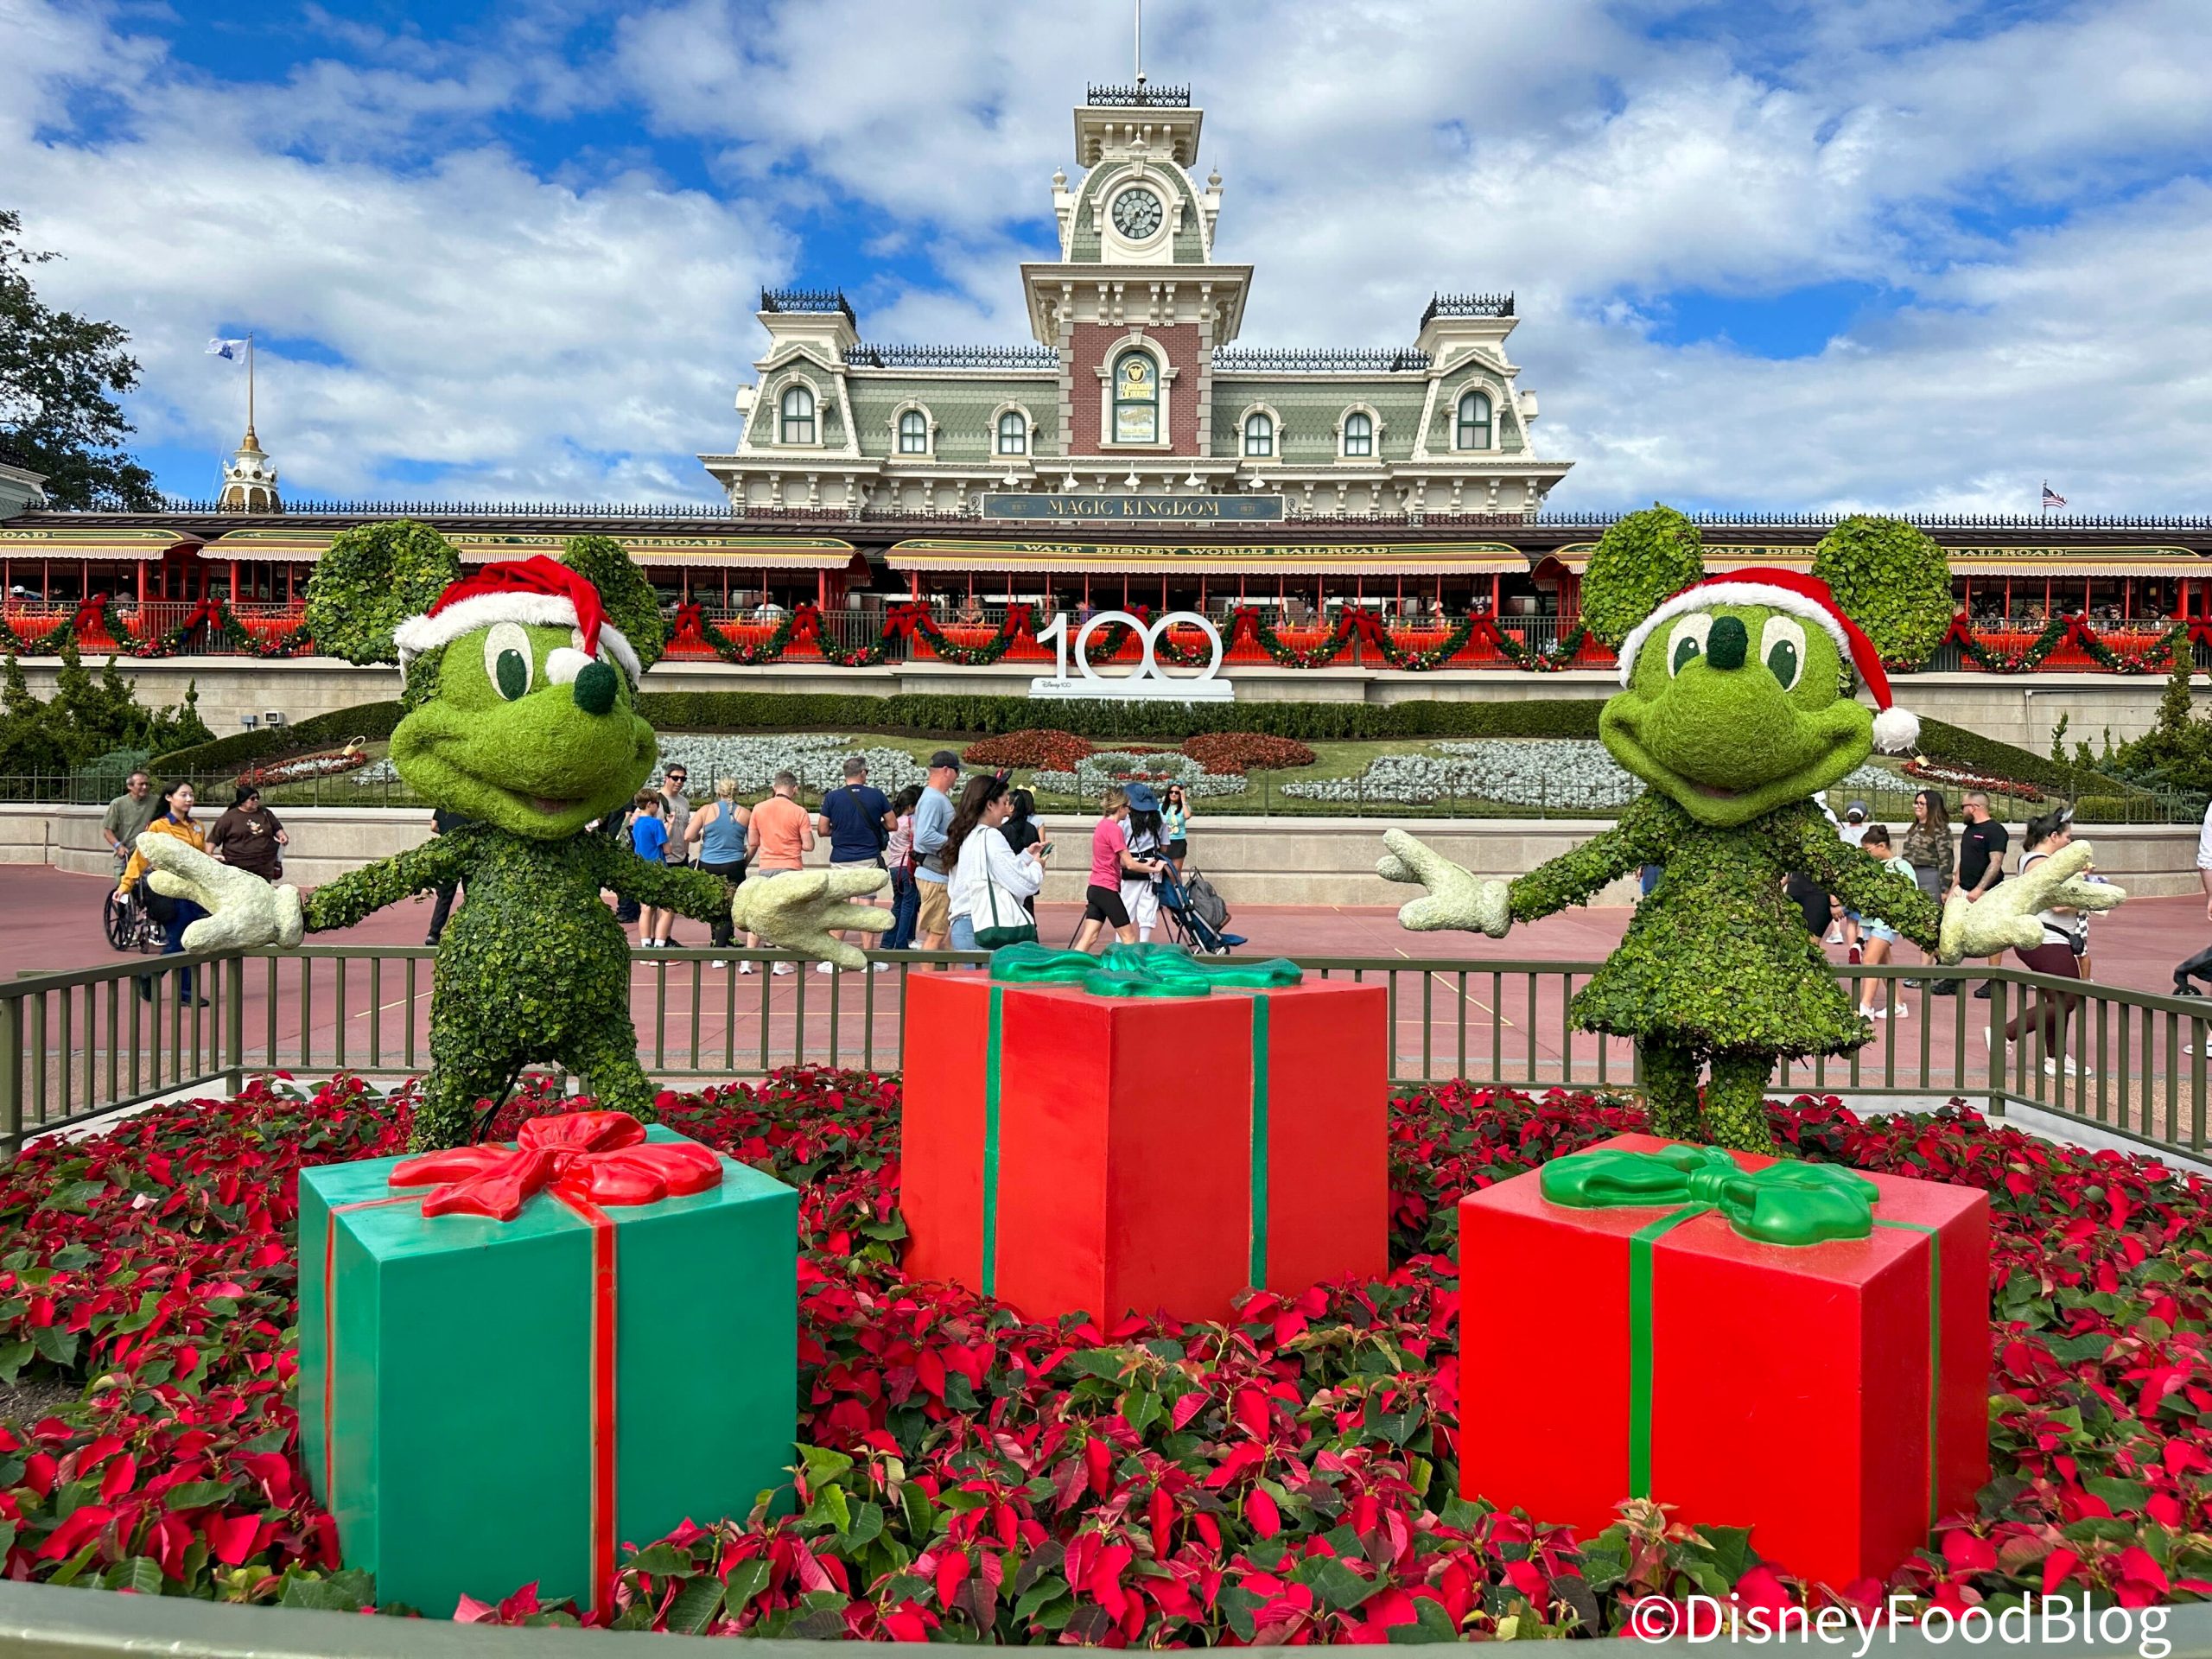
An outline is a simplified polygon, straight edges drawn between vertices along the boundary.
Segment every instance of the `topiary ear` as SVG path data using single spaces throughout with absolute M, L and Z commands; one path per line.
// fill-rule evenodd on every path
M 428 525 L 409 519 L 356 526 L 341 532 L 317 562 L 308 583 L 304 624 L 321 651 L 358 664 L 397 662 L 394 631 L 406 618 L 423 613 L 461 573 L 459 556 L 444 537 Z
M 1699 528 L 1679 511 L 1656 504 L 1653 508 L 1624 516 L 1606 531 L 1589 559 L 1581 585 L 1581 620 L 1605 645 L 1615 648 L 1667 598 L 1705 577 Z
M 1841 609 L 1866 632 L 1885 664 L 1916 666 L 1933 652 L 1948 632 L 1953 616 L 1951 582 L 1945 550 L 1917 528 L 1900 519 L 1861 516 L 1841 520 L 1820 543 L 1812 562 L 1811 575 L 1827 583 Z
M 643 669 L 650 669 L 663 653 L 665 638 L 657 592 L 620 542 L 606 536 L 578 536 L 567 541 L 562 561 L 592 582 L 599 591 L 607 620 L 628 639 Z

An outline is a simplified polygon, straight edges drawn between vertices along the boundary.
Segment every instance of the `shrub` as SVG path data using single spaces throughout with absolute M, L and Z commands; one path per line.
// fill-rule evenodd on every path
M 2071 799 L 2089 795 L 2107 796 L 2125 792 L 2125 788 L 2101 773 L 2044 758 L 2031 752 L 1939 721 L 1923 719 L 1917 751 L 1926 757 L 1958 763 L 1974 770 L 2037 787 Z
M 986 767 L 1012 767 L 1071 770 L 1093 751 L 1090 740 L 1066 731 L 1051 728 L 1027 728 L 971 743 L 963 751 L 962 759 L 966 765 Z
M 1226 773 L 1313 766 L 1318 758 L 1313 749 L 1294 739 L 1266 734 L 1213 732 L 1186 739 L 1180 747 L 1183 753 L 1199 762 L 1211 772 Z
M 1582 584 L 1582 621 L 1606 645 L 1615 648 L 1667 598 L 1704 575 L 1700 532 L 1695 524 L 1675 509 L 1655 504 L 1652 508 L 1627 515 L 1605 530 L 1588 563 Z
M 1825 536 L 1815 550 L 1810 573 L 1828 585 L 1838 603 L 1866 633 L 1885 662 L 1920 664 L 1931 654 L 1948 632 L 1955 611 L 1947 556 L 1942 549 L 1917 527 L 1897 518 L 1856 516 L 1843 519 Z
M 240 772 L 251 762 L 334 747 L 358 736 L 374 741 L 390 737 L 402 714 L 402 704 L 395 701 L 364 704 L 311 717 L 287 727 L 261 728 L 180 749 L 162 757 L 158 769 L 163 777 L 178 779 Z

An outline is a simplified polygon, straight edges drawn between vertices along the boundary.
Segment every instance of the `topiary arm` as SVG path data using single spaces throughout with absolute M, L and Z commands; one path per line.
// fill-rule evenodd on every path
M 1612 829 L 1599 834 L 1575 849 L 1510 881 L 1510 916 L 1516 921 L 1531 921 L 1586 901 L 1591 895 L 1646 863 L 1663 863 L 1672 839 L 1665 811 L 1648 792 L 1630 805 Z
M 1795 842 L 1788 850 L 1789 867 L 1815 879 L 1824 890 L 1842 899 L 1848 908 L 1865 915 L 1880 918 L 1916 944 L 1930 951 L 1936 950 L 1942 919 L 1940 906 L 1880 861 L 1841 840 L 1824 818 L 1809 814 L 1795 825 Z
M 467 879 L 469 862 L 469 837 L 461 834 L 434 836 L 418 846 L 346 874 L 315 890 L 304 903 L 306 931 L 314 932 L 352 926 L 376 911 L 421 892 Z
M 696 920 L 715 922 L 728 915 L 734 891 L 730 883 L 711 874 L 644 859 L 608 836 L 591 836 L 583 837 L 600 885 L 644 906 L 672 910 Z

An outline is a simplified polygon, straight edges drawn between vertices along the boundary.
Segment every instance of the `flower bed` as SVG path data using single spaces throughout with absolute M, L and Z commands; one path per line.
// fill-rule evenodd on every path
M 1170 784 L 1179 785 L 1188 796 L 1201 797 L 1241 794 L 1249 787 L 1243 775 L 1216 773 L 1189 755 L 1173 750 L 1145 751 L 1123 749 L 1098 751 L 1084 758 L 1071 770 L 1039 770 L 1031 779 L 1036 791 L 1065 796 L 1094 798 L 1109 785 L 1141 782 L 1158 788 Z
M 1181 751 L 1211 772 L 1226 773 L 1307 766 L 1316 764 L 1317 755 L 1309 747 L 1294 740 L 1256 733 L 1216 733 L 1196 735 L 1183 742 Z
M 1642 794 L 1644 785 L 1612 760 L 1601 743 L 1592 740 L 1535 738 L 1438 742 L 1430 753 L 1388 753 L 1375 758 L 1362 774 L 1350 778 L 1285 783 L 1281 792 L 1297 798 L 1343 803 L 1368 802 L 1427 804 L 1453 798 L 1577 810 L 1613 810 Z M 1891 773 L 1863 765 L 1834 787 L 1868 789 L 1895 785 Z
M 1573 1341 L 1572 1318 L 1530 1320 L 1541 1279 L 1460 1287 L 1450 1258 L 1458 1195 L 1642 1122 L 1623 1100 L 1556 1093 L 1538 1099 L 1454 1083 L 1413 1093 L 1392 1114 L 1393 1272 L 1382 1281 L 1249 1298 L 1228 1327 L 1027 1323 L 969 1293 L 900 1276 L 896 1084 L 865 1074 L 802 1070 L 700 1096 L 662 1097 L 668 1122 L 801 1187 L 801 1433 L 798 1513 L 775 1522 L 705 1518 L 626 1560 L 616 1624 L 722 1633 L 1147 1644 L 1409 1639 L 1619 1630 L 1637 1596 L 1715 1594 L 1771 1609 L 1805 1592 L 1732 1529 L 1673 1529 L 1647 1504 L 1592 1539 L 1456 1500 L 1455 1323 L 1465 1294 L 1512 1341 Z M 410 1102 L 340 1083 L 305 1098 L 258 1086 L 238 1101 L 158 1107 L 87 1141 L 33 1146 L 0 1179 L 0 1370 L 16 1387 L 0 1434 L 0 1535 L 10 1578 L 340 1608 L 362 1605 L 372 1586 L 336 1567 L 332 1526 L 304 1493 L 293 1411 L 296 1169 L 398 1149 Z M 2057 1148 L 1963 1111 L 1863 1121 L 1833 1103 L 1802 1099 L 1772 1121 L 1801 1155 L 1985 1187 L 1994 1207 L 1993 1484 L 1891 1583 L 1838 1586 L 1842 1599 L 1872 1611 L 1885 1588 L 1949 1609 L 2060 1591 L 2139 1604 L 2210 1593 L 2212 1226 L 2207 1184 L 2142 1160 Z M 514 1586 L 486 1585 L 461 1617 L 513 1623 L 572 1618 Z M 527 1114 L 574 1104 L 531 1093 L 502 1111 L 502 1136 Z M 1502 1433 L 1573 1432 L 1563 1423 L 1498 1425 Z
M 1052 728 L 1033 728 L 1010 732 L 970 744 L 962 753 L 963 762 L 970 766 L 1036 768 L 1071 771 L 1092 753 L 1093 746 L 1089 739 Z
M 371 764 L 364 747 L 365 740 L 358 738 L 340 749 L 310 753 L 249 767 L 237 776 L 235 782 L 238 788 L 270 786 L 344 774 L 365 768 Z
M 2044 791 L 2034 785 L 2010 780 L 1961 766 L 1916 756 L 1899 768 L 1908 777 L 1940 785 L 2004 795 L 2031 802 L 2040 802 L 2045 798 Z

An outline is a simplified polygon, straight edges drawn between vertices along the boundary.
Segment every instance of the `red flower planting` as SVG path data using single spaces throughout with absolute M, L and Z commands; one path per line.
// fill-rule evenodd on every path
M 2205 1184 L 2144 1160 L 2060 1149 L 1966 1112 L 1870 1120 L 1809 1098 L 1773 1113 L 1777 1135 L 1802 1156 L 1983 1186 L 1994 1205 L 1993 1484 L 1888 1586 L 1802 1586 L 1727 1528 L 1688 1533 L 1646 1504 L 1594 1539 L 1456 1500 L 1453 1201 L 1459 1194 L 1642 1122 L 1631 1101 L 1558 1092 L 1539 1099 L 1453 1083 L 1408 1094 L 1393 1115 L 1394 1269 L 1385 1280 L 1249 1299 L 1230 1326 L 1169 1327 L 1136 1319 L 1034 1325 L 966 1292 L 900 1274 L 896 1083 L 866 1074 L 798 1069 L 751 1086 L 662 1099 L 667 1122 L 801 1189 L 801 1433 L 793 1514 L 728 1516 L 648 1544 L 626 1563 L 615 1625 L 714 1633 L 1147 1644 L 1412 1639 L 1619 1630 L 1636 1597 L 1738 1593 L 1745 1605 L 1840 1598 L 1870 1607 L 1886 1587 L 1951 1608 L 2059 1590 L 2137 1605 L 2212 1592 L 2212 1370 L 2202 1335 L 2212 1303 Z M 92 1141 L 32 1147 L 0 1180 L 0 1376 L 15 1379 L 0 1434 L 0 1541 L 9 1577 L 235 1599 L 355 1608 L 373 1600 L 365 1577 L 339 1570 L 331 1523 L 305 1495 L 293 1412 L 296 1173 L 305 1164 L 390 1154 L 404 1144 L 410 1100 L 339 1083 L 303 1099 L 284 1088 L 151 1110 Z M 457 1616 L 501 1624 L 573 1621 L 525 1586 L 486 1585 Z M 1572 1340 L 1519 1283 L 1494 1304 L 1499 1340 Z M 493 1135 L 575 1103 L 531 1093 L 500 1113 Z
M 1030 728 L 1007 733 L 979 741 L 968 746 L 962 753 L 963 762 L 972 766 L 1036 768 L 1071 771 L 1095 747 L 1088 739 L 1064 731 L 1050 728 Z
M 1256 733 L 1211 733 L 1192 737 L 1182 743 L 1181 751 L 1214 773 L 1234 773 L 1304 766 L 1316 764 L 1317 755 L 1309 747 L 1294 740 Z

